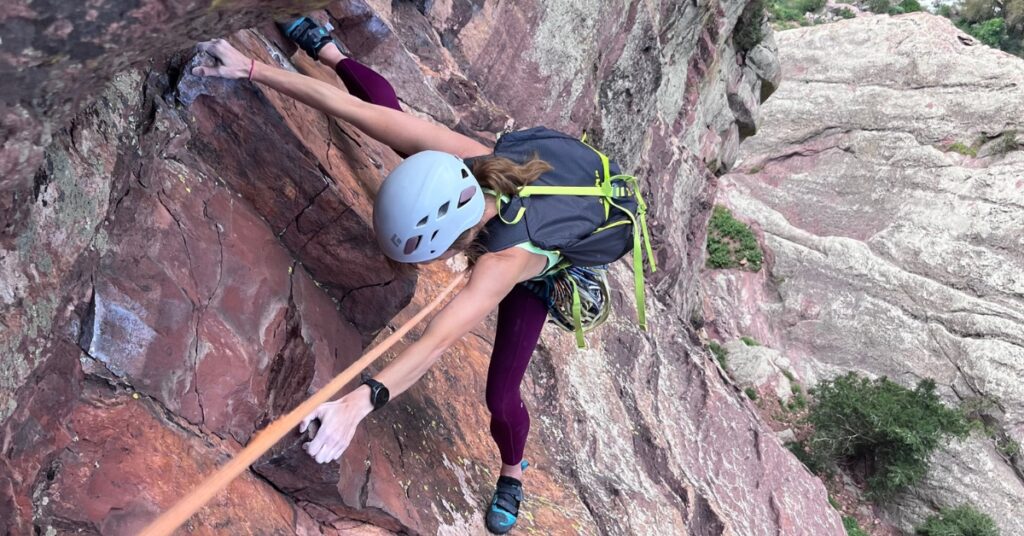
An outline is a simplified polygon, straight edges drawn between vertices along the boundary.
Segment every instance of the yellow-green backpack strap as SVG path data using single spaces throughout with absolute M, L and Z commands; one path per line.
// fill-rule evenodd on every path
M 506 224 L 513 225 L 519 222 L 523 217 L 525 213 L 525 207 L 521 206 L 514 219 L 511 222 L 505 219 L 502 213 L 502 205 L 507 197 L 489 188 L 480 188 L 483 192 L 494 197 L 496 206 L 497 214 L 500 220 Z
M 638 318 L 638 323 L 642 329 L 647 330 L 646 317 L 646 307 L 643 265 L 643 252 L 641 240 L 641 233 L 637 232 L 638 223 L 637 218 L 629 211 L 612 201 L 611 204 L 627 215 L 634 226 L 633 239 L 634 240 L 633 253 L 634 287 Z
M 634 232 L 633 265 L 634 275 L 635 295 L 637 307 L 638 323 L 643 330 L 647 331 L 646 314 L 646 302 L 643 265 L 643 254 L 641 248 L 639 233 Z
M 520 197 L 529 197 L 535 195 L 557 195 L 580 196 L 607 197 L 613 193 L 610 185 L 592 186 L 552 186 L 528 185 L 520 188 L 516 194 Z
M 648 264 L 650 265 L 652 273 L 657 271 L 656 261 L 653 253 L 653 249 L 650 240 L 648 228 L 646 220 L 647 206 L 641 195 L 637 179 L 630 176 L 628 181 L 632 185 L 638 208 L 637 215 L 640 225 L 644 248 L 646 253 Z
M 574 327 L 574 331 L 576 340 L 577 348 L 582 349 L 586 347 L 582 326 L 582 307 L 577 285 L 573 277 L 566 277 L 571 284 L 573 292 L 572 311 Z
M 605 193 L 603 199 L 605 210 L 605 218 L 609 218 L 611 205 L 610 198 L 612 195 L 612 177 L 610 171 L 610 160 L 605 154 L 586 143 L 586 133 L 580 141 L 583 143 L 598 155 L 602 166 L 601 171 L 602 175 L 598 179 L 598 184 Z

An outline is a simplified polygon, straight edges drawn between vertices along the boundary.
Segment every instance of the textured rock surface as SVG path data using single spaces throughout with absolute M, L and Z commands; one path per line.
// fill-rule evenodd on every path
M 777 34 L 785 81 L 763 110 L 762 131 L 743 145 L 739 168 L 722 179 L 718 198 L 762 235 L 768 261 L 763 273 L 720 271 L 706 273 L 707 309 L 715 335 L 727 338 L 748 334 L 787 355 L 800 379 L 811 381 L 850 370 L 890 377 L 907 385 L 930 376 L 949 401 L 983 398 L 992 401 L 988 413 L 1014 440 L 1024 440 L 1024 233 L 1024 153 L 1019 146 L 1001 155 L 987 149 L 998 136 L 1024 129 L 1024 61 L 978 44 L 942 18 L 920 14 L 896 17 L 871 17 Z M 933 473 L 895 517 L 906 528 L 936 507 L 952 505 L 969 498 L 995 517 L 1006 534 L 1024 533 L 1019 507 L 1024 498 L 1024 478 L 990 448 L 980 449 L 960 445 L 940 453 Z M 954 142 L 982 146 L 976 158 L 948 149 Z
M 11 0 L 0 15 L 0 129 L 0 230 L 0 239 L 6 243 L 22 231 L 23 211 L 33 196 L 33 177 L 54 134 L 100 91 L 115 73 L 146 62 L 156 54 L 189 46 L 197 40 L 207 39 L 229 28 L 235 29 L 254 25 L 265 20 L 269 13 L 295 10 L 296 5 L 323 6 L 327 1 L 270 0 L 262 2 L 214 0 L 203 1 L 101 0 L 86 2 L 35 2 L 31 0 Z
M 792 394 L 791 381 L 784 375 L 790 371 L 791 365 L 788 359 L 777 350 L 761 346 L 750 346 L 740 341 L 732 341 L 722 346 L 728 351 L 727 362 L 727 368 L 730 376 L 742 386 L 767 387 L 781 400 L 788 401 Z
M 171 38 L 142 39 L 132 30 L 113 38 L 90 36 L 111 49 L 94 57 L 132 59 L 158 56 L 148 69 L 124 71 L 54 137 L 26 193 L 4 198 L 8 227 L 2 254 L 0 358 L 0 527 L 7 532 L 131 534 L 279 415 L 352 361 L 386 324 L 402 322 L 434 295 L 454 273 L 444 264 L 410 272 L 389 264 L 374 247 L 368 224 L 373 191 L 399 158 L 351 128 L 246 82 L 204 81 L 181 75 L 189 58 L 173 53 Z M 780 446 L 690 335 L 712 178 L 735 160 L 741 133 L 754 130 L 760 98 L 775 89 L 779 72 L 771 39 L 744 55 L 731 48 L 732 28 L 745 3 L 505 2 L 336 2 L 327 9 L 347 47 L 393 80 L 407 108 L 484 139 L 508 125 L 545 124 L 571 132 L 585 130 L 627 167 L 648 178 L 660 272 L 652 279 L 651 309 L 658 319 L 649 335 L 637 331 L 627 311 L 591 338 L 593 349 L 577 353 L 565 333 L 547 331 L 523 390 L 534 417 L 523 531 L 574 534 L 843 534 L 839 519 L 827 502 L 823 486 Z M 199 533 L 307 534 L 478 533 L 498 463 L 482 395 L 492 326 L 484 325 L 464 340 L 407 395 L 365 422 L 340 464 L 318 466 L 300 450 L 301 437 L 288 437 L 190 524 Z M 236 32 L 230 39 L 245 53 L 334 82 L 334 74 L 299 55 L 287 60 L 272 29 Z M 215 11 L 170 1 L 159 5 L 196 24 L 185 36 L 238 29 L 247 9 L 219 2 Z M 109 68 L 57 58 L 39 77 L 82 69 L 99 81 L 126 63 Z M 56 125 L 66 111 L 42 106 L 33 121 Z M 64 103 L 76 92 L 49 84 L 41 91 Z M 613 271 L 621 289 L 632 283 L 625 265 Z M 630 292 L 616 293 L 617 310 L 631 311 Z

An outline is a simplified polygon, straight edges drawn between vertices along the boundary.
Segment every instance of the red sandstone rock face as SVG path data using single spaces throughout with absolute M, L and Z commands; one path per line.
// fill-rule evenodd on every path
M 453 276 L 448 266 L 429 266 L 415 274 L 392 265 L 377 252 L 368 223 L 373 192 L 398 157 L 350 127 L 246 82 L 197 80 L 181 73 L 188 58 L 175 57 L 145 70 L 123 72 L 50 144 L 30 195 L 3 215 L 14 223 L 3 246 L 1 363 L 0 526 L 13 534 L 67 532 L 131 534 L 244 444 L 252 434 L 351 362 L 383 326 L 406 320 Z M 622 11 L 609 3 L 438 1 L 426 3 L 336 2 L 327 11 L 352 52 L 393 80 L 406 107 L 485 140 L 507 125 L 545 124 L 571 132 L 587 129 L 595 141 L 648 181 L 661 272 L 651 278 L 654 328 L 648 335 L 635 330 L 629 293 L 616 293 L 619 317 L 590 338 L 594 349 L 577 353 L 565 333 L 547 331 L 522 391 L 534 415 L 525 510 L 520 530 L 562 534 L 843 534 L 822 487 L 770 435 L 688 334 L 709 200 L 709 178 L 732 164 L 742 125 L 756 115 L 758 99 L 778 83 L 771 42 L 737 55 L 728 37 L 744 3 L 700 7 L 674 2 L 639 3 Z M 287 438 L 190 523 L 200 533 L 302 534 L 479 533 L 498 462 L 482 394 L 493 326 L 483 325 L 457 345 L 411 392 L 366 420 L 340 463 L 320 467 L 302 452 L 299 435 Z M 236 47 L 264 61 L 292 67 L 271 28 L 232 35 Z M 128 35 L 124 58 L 141 57 L 171 48 L 163 35 L 144 44 Z M 232 6 L 215 23 L 225 32 L 250 19 Z M 335 84 L 334 74 L 296 55 L 293 66 Z M 185 11 L 198 34 L 216 24 L 201 10 Z M 621 289 L 630 288 L 624 265 L 612 271 Z M 45 89 L 70 99 L 68 90 Z

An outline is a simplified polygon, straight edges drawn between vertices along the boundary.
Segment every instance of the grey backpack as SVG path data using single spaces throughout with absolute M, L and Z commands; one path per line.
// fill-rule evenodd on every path
M 569 266 L 588 267 L 609 264 L 632 250 L 635 288 L 639 324 L 646 330 L 646 319 L 643 268 L 644 249 L 652 272 L 656 270 L 646 223 L 646 208 L 635 177 L 622 174 L 618 164 L 580 139 L 542 127 L 504 134 L 496 144 L 493 154 L 522 164 L 536 156 L 554 167 L 534 182 L 521 188 L 516 196 L 498 206 L 498 217 L 487 224 L 483 244 L 488 251 L 499 251 L 528 241 L 545 250 L 559 252 L 563 259 L 562 269 Z M 577 342 L 582 344 L 582 333 L 577 313 Z M 574 310 L 579 301 L 577 295 L 574 300 Z

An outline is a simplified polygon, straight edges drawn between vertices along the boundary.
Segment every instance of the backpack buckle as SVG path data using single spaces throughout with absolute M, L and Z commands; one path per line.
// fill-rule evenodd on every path
M 634 197 L 636 192 L 635 185 L 629 181 L 623 180 L 611 180 L 610 191 L 611 197 L 618 198 Z

